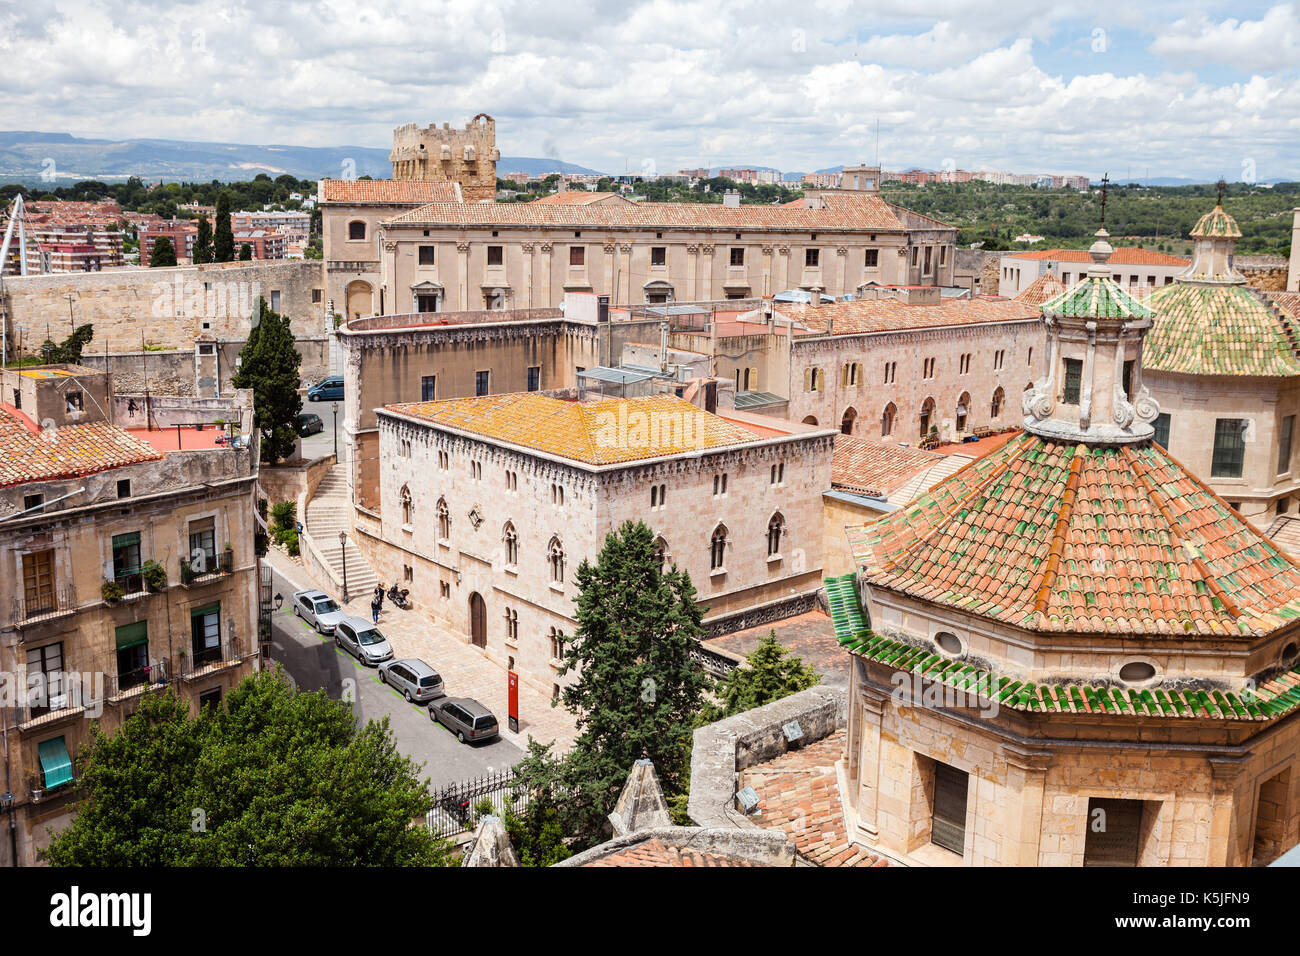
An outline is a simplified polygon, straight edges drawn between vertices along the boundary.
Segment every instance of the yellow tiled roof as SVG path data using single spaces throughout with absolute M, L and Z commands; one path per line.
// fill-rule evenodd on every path
M 595 465 L 615 464 L 759 441 L 758 434 L 674 396 L 660 395 L 623 399 L 608 399 L 579 403 L 532 393 L 514 393 L 495 396 L 462 398 L 385 406 L 389 411 L 543 453 Z

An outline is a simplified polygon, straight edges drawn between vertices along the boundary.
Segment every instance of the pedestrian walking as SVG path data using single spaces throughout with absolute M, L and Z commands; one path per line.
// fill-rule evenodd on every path
M 373 600 L 382 608 L 382 605 L 385 593 L 382 581 L 376 584 Z
M 380 605 L 379 599 L 377 598 L 372 598 L 371 606 L 373 623 L 377 624 L 379 619 Z

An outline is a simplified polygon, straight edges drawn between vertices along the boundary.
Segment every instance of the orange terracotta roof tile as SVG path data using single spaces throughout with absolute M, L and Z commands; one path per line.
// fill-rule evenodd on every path
M 755 867 L 761 865 L 749 860 L 667 844 L 656 838 L 628 846 L 585 864 L 590 867 Z
M 835 437 L 832 465 L 832 486 L 875 497 L 886 497 L 890 491 L 905 484 L 915 475 L 929 469 L 946 460 L 946 456 L 900 445 L 840 434 Z
M 1269 633 L 1300 616 L 1300 567 L 1155 443 L 1132 446 L 1084 446 L 1025 434 L 962 469 L 900 510 L 864 526 L 847 529 L 851 550 L 868 584 L 1035 631 L 1256 636 Z
M 589 206 L 615 199 L 617 205 L 636 205 L 633 201 L 617 193 L 571 190 L 563 192 L 545 195 L 531 201 L 530 205 L 550 205 Z
M 532 393 L 516 393 L 503 395 L 390 405 L 388 411 L 495 440 L 592 465 L 606 465 L 754 442 L 761 436 L 739 424 L 710 413 L 674 396 L 662 395 L 577 403 Z
M 416 205 L 430 203 L 460 203 L 462 198 L 458 182 L 429 182 L 386 180 L 334 180 L 326 179 L 319 182 L 319 194 L 323 203 L 362 204 L 368 203 Z
M 1115 249 L 1108 261 L 1110 265 L 1141 265 L 1186 266 L 1190 265 L 1190 259 L 1134 247 L 1120 247 Z M 1008 258 L 1088 263 L 1092 262 L 1089 251 L 1080 249 L 1048 249 L 1033 251 L 1005 253 L 1003 257 Z
M 902 231 L 904 227 L 888 204 L 878 199 L 864 200 L 823 209 L 749 204 L 731 207 L 716 203 L 641 203 L 586 205 L 579 206 L 538 203 L 432 203 L 391 218 L 389 222 L 400 225 L 509 226 L 615 228 L 682 228 L 727 230 L 760 229 L 810 231 Z
M 1016 301 L 1032 306 L 1040 306 L 1047 301 L 1066 291 L 1066 287 L 1060 278 L 1053 272 L 1047 271 L 1038 277 L 1034 282 L 1015 297 Z
M 782 314 L 807 327 L 807 331 L 796 330 L 796 335 L 826 335 L 829 322 L 834 335 L 866 334 L 915 329 L 1007 322 L 1037 321 L 1041 318 L 1037 309 L 1025 303 L 996 297 L 977 296 L 969 299 L 947 299 L 935 304 L 909 304 L 894 298 L 860 299 L 844 302 L 824 303 L 818 306 L 807 304 L 780 304 L 779 309 Z
M 43 431 L 35 431 L 26 419 L 10 412 L 7 408 L 0 408 L 0 487 L 82 476 L 142 462 L 162 459 L 162 455 L 124 430 L 105 422 L 64 426 Z

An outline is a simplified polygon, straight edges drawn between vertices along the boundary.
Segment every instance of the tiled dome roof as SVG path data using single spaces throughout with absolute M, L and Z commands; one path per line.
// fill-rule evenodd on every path
M 1245 285 L 1173 282 L 1152 292 L 1149 303 L 1156 314 L 1154 326 L 1145 341 L 1144 366 L 1150 370 L 1206 375 L 1255 376 L 1300 376 L 1300 323 L 1283 309 L 1275 308 Z
M 1189 235 L 1194 238 L 1240 238 L 1242 234 L 1235 219 L 1224 211 L 1222 206 L 1216 206 L 1215 209 L 1200 218 Z

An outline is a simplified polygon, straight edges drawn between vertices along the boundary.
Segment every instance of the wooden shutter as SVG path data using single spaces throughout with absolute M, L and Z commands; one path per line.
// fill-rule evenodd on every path
M 968 784 L 968 774 L 945 764 L 935 762 L 931 842 L 960 855 L 964 854 L 965 830 Z
M 53 609 L 54 605 L 53 572 L 52 550 L 24 554 L 22 558 L 24 581 L 25 610 L 29 614 L 38 613 Z
M 1091 798 L 1089 802 L 1084 860 L 1083 866 L 1112 867 L 1133 867 L 1137 865 L 1143 801 L 1105 798 Z M 1100 823 L 1104 823 L 1104 829 L 1095 829 Z M 1104 812 L 1104 818 L 1098 815 L 1097 810 Z

